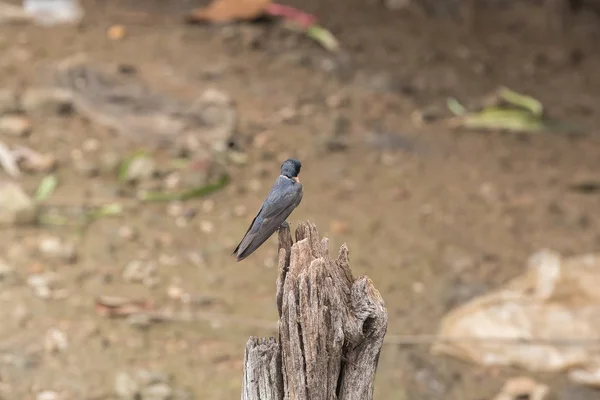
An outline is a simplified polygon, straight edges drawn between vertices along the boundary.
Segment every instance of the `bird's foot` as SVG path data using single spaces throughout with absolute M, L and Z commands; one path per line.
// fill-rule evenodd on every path
M 290 226 L 288 222 L 286 221 L 285 221 L 280 225 L 280 229 L 281 227 L 285 228 L 290 229 Z

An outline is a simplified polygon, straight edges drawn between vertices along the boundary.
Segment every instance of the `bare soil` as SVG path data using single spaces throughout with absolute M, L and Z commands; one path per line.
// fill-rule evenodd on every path
M 69 227 L 16 228 L 0 232 L 0 250 L 13 262 L 23 282 L 2 287 L 0 312 L 1 384 L 3 399 L 33 399 L 41 390 L 54 390 L 69 399 L 113 399 L 117 373 L 146 369 L 172 376 L 171 387 L 188 390 L 197 399 L 230 399 L 239 396 L 245 342 L 250 335 L 270 335 L 277 317 L 275 303 L 275 236 L 243 263 L 236 263 L 230 254 L 255 214 L 286 157 L 295 156 L 303 162 L 304 199 L 289 221 L 311 220 L 331 242 L 331 252 L 345 242 L 349 245 L 353 273 L 369 275 L 384 298 L 390 315 L 388 335 L 434 334 L 443 315 L 451 308 L 493 288 L 520 273 L 531 253 L 545 246 L 567 255 L 593 251 L 600 246 L 600 194 L 571 192 L 569 185 L 582 179 L 600 179 L 600 142 L 596 109 L 600 93 L 600 19 L 587 8 L 571 16 L 565 30 L 548 29 L 542 6 L 533 2 L 491 2 L 480 9 L 473 32 L 463 29 L 454 7 L 434 1 L 442 12 L 427 13 L 414 6 L 393 13 L 376 1 L 290 1 L 294 5 L 313 14 L 339 38 L 349 58 L 341 64 L 314 43 L 275 25 L 241 24 L 230 28 L 183 25 L 180 15 L 192 2 L 85 1 L 86 18 L 81 27 L 4 26 L 0 28 L 0 87 L 18 88 L 32 85 L 39 65 L 84 51 L 95 60 L 133 65 L 151 79 L 153 86 L 188 100 L 210 87 L 226 92 L 237 101 L 240 120 L 238 144 L 249 156 L 246 166 L 229 166 L 234 179 L 228 187 L 206 198 L 187 201 L 183 206 L 198 212 L 184 227 L 168 214 L 168 203 L 143 204 L 119 217 L 96 220 L 76 242 L 79 259 L 73 264 L 20 255 L 22 247 L 45 236 L 76 237 Z M 387 343 L 383 350 L 376 382 L 376 399 L 490 399 L 507 377 L 525 373 L 517 370 L 487 370 L 429 354 L 428 346 L 399 346 Z M 434 108 L 444 110 L 449 95 L 473 104 L 502 84 L 540 99 L 552 115 L 585 127 L 587 135 L 523 134 L 453 130 L 441 123 L 416 124 L 413 113 Z M 110 197 L 114 183 L 103 177 L 89 178 L 69 167 L 71 152 L 93 137 L 106 149 L 128 154 L 140 145 L 78 117 L 35 118 L 33 135 L 20 141 L 35 149 L 52 152 L 63 161 L 56 198 L 64 202 Z M 96 314 L 93 301 L 101 295 L 145 298 L 178 311 L 185 307 L 172 298 L 174 286 L 201 298 L 202 318 L 194 314 L 186 321 L 156 323 L 144 328 Z M 35 297 L 25 282 L 28 275 L 42 271 L 58 271 L 67 298 L 49 301 Z M 129 261 L 146 257 L 158 261 L 159 284 L 151 288 L 122 280 L 123 269 Z M 68 348 L 52 354 L 45 343 L 49 328 L 57 328 L 68 337 Z M 559 376 L 541 376 L 558 398 L 570 398 L 572 387 Z M 109 40 L 106 30 L 115 23 L 124 24 L 127 34 L 123 40 Z M 131 227 L 139 236 L 129 241 L 116 234 L 122 226 Z M 33 192 L 42 176 L 24 176 L 24 187 Z M 341 150 L 330 144 L 339 129 L 345 144 Z M 583 392 L 581 399 L 596 398 L 599 394 Z M 375 132 L 387 139 L 372 140 Z

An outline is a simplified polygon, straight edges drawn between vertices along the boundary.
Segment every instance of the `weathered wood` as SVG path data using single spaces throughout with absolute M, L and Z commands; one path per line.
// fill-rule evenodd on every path
M 327 238 L 320 240 L 316 227 L 309 222 L 303 222 L 296 230 L 294 244 L 288 225 L 282 226 L 279 231 L 279 272 L 276 297 L 279 316 L 279 342 L 272 338 L 261 341 L 251 338 L 246 347 L 243 399 L 328 400 L 372 400 L 375 374 L 382 344 L 387 328 L 387 312 L 382 298 L 368 277 L 353 278 L 349 265 L 347 245 L 342 246 L 336 260 L 330 260 Z M 267 390 L 268 382 L 273 382 L 273 388 Z M 278 367 L 280 379 L 274 378 Z M 280 382 L 284 388 L 280 392 Z
M 281 371 L 281 356 L 279 346 L 274 338 L 261 339 L 251 336 L 246 345 L 245 359 L 244 361 L 245 365 L 242 390 L 242 400 L 282 400 L 284 395 Z

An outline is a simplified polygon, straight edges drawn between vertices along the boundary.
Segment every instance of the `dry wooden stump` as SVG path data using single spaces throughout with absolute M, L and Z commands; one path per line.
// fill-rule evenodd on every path
M 316 227 L 309 222 L 302 222 L 296 230 L 296 242 L 293 243 L 289 225 L 282 226 L 279 231 L 279 275 L 277 281 L 277 305 L 279 313 L 279 341 L 274 338 L 262 339 L 251 337 L 246 346 L 242 394 L 242 400 L 369 400 L 373 398 L 374 380 L 380 352 L 387 328 L 387 312 L 382 298 L 368 277 L 353 278 L 349 265 L 347 245 L 341 246 L 337 259 L 330 260 L 327 237 L 320 240 Z

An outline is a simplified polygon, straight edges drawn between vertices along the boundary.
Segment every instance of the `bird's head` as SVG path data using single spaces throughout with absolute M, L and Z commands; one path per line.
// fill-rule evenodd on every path
M 298 176 L 300 172 L 301 168 L 301 162 L 295 159 L 290 158 L 283 163 L 281 167 L 281 175 L 285 176 L 298 182 L 299 182 Z

